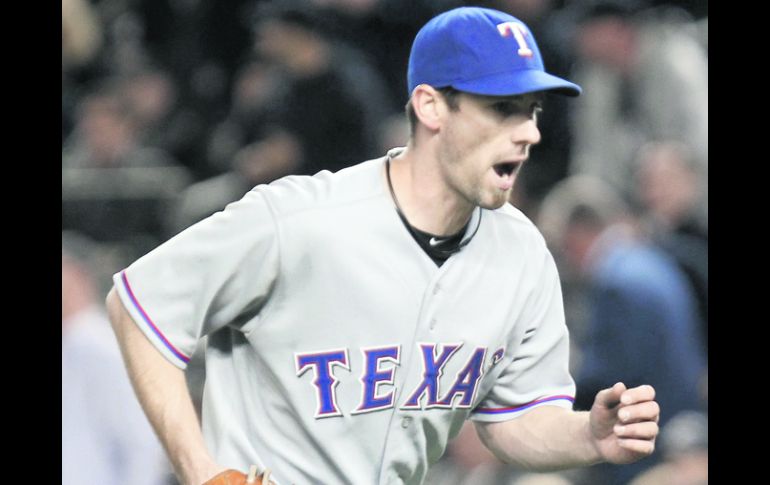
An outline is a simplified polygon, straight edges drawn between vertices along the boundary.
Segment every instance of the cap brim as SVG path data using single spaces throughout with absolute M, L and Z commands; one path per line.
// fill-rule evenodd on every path
M 453 87 L 458 90 L 475 94 L 497 96 L 505 96 L 523 94 L 531 92 L 546 91 L 573 97 L 580 95 L 582 90 L 578 85 L 539 70 L 520 71 L 500 73 L 482 77 L 467 81 L 452 83 Z

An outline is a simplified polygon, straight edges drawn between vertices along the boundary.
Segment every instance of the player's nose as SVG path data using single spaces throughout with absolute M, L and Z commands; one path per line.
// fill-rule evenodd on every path
M 537 125 L 537 120 L 533 118 L 514 128 L 512 135 L 512 141 L 516 144 L 534 145 L 540 142 L 541 138 L 541 134 Z

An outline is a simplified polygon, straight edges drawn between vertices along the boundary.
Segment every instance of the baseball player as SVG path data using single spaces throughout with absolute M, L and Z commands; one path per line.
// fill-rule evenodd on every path
M 419 484 L 467 419 L 473 420 L 484 443 L 502 460 L 535 470 L 580 466 L 602 461 L 627 464 L 651 453 L 657 433 L 658 409 L 651 386 L 628 389 L 621 383 L 599 392 L 590 412 L 572 411 L 575 384 L 568 371 L 568 338 L 558 274 L 552 257 L 535 225 L 507 202 L 530 147 L 540 140 L 536 119 L 545 92 L 577 96 L 581 88 L 545 72 L 538 47 L 528 26 L 510 15 L 484 8 L 462 7 L 434 17 L 416 36 L 409 60 L 408 81 L 412 134 L 407 146 L 335 173 L 323 171 L 313 176 L 291 176 L 254 188 L 239 201 L 177 235 L 115 275 L 107 306 L 137 393 L 183 484 L 245 483 L 250 466 L 269 470 L 271 484 Z M 201 431 L 182 375 L 196 342 L 208 335 Z

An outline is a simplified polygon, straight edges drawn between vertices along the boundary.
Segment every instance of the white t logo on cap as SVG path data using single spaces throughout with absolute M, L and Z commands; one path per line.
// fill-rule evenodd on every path
M 512 33 L 519 46 L 517 53 L 521 56 L 526 57 L 533 57 L 533 52 L 527 45 L 525 38 L 528 33 L 524 25 L 517 22 L 505 22 L 497 25 L 499 33 L 504 37 L 508 37 Z

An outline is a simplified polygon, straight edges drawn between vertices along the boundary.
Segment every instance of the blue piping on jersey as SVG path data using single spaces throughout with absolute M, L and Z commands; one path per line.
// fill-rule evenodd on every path
M 503 408 L 479 408 L 474 411 L 475 413 L 484 414 L 497 414 L 510 413 L 524 410 L 531 407 L 544 403 L 557 400 L 565 400 L 574 403 L 574 397 L 566 395 L 557 395 L 539 399 L 523 405 L 519 406 Z
M 172 345 L 160 331 L 152 321 L 137 300 L 128 281 L 124 269 L 121 273 L 121 278 L 123 283 L 134 306 L 138 310 L 145 321 L 154 333 L 175 356 L 186 364 L 190 362 L 190 357 L 185 356 Z

